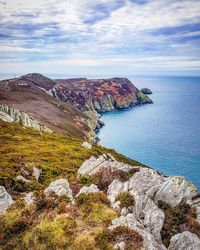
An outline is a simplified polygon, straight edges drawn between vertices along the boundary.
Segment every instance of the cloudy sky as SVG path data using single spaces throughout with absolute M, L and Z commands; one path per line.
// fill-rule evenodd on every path
M 107 75 L 120 76 L 127 75 L 200 75 L 200 0 L 56 0 L 0 0 L 0 74 L 16 75 L 31 72 L 38 72 L 50 75 L 57 74 L 69 76 Z

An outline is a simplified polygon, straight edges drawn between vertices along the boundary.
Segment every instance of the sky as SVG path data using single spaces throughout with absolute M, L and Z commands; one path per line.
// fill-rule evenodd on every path
M 71 0 L 0 0 L 0 73 L 1 77 L 5 75 L 9 76 L 26 74 L 32 72 L 37 72 L 51 76 L 98 76 L 102 75 L 119 76 L 139 75 L 182 76 L 200 76 L 200 0 L 194 0 Z

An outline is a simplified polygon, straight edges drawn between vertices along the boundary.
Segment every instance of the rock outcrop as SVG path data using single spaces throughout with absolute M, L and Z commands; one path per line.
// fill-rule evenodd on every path
M 175 235 L 171 238 L 170 243 L 168 250 L 199 250 L 200 248 L 200 240 L 196 235 L 191 233 L 187 231 L 185 231 L 181 233 Z
M 183 178 L 185 177 L 178 176 L 175 176 L 171 177 L 165 178 L 165 180 L 160 187 L 155 196 L 155 200 L 157 201 L 160 200 L 165 202 L 171 206 L 174 207 L 178 205 L 183 201 L 191 200 L 197 193 L 197 189 L 192 183 L 188 182 Z
M 129 179 L 124 182 L 118 179 L 113 180 L 108 187 L 107 196 L 111 203 L 111 207 L 119 211 L 121 215 L 119 218 L 113 220 L 109 228 L 112 229 L 119 226 L 125 226 L 139 233 L 143 238 L 145 250 L 151 250 L 166 249 L 162 242 L 161 233 L 164 224 L 165 214 L 158 206 L 158 202 L 162 201 L 173 207 L 183 203 L 188 203 L 192 207 L 196 209 L 197 217 L 196 221 L 199 221 L 199 209 L 200 199 L 196 187 L 182 177 L 179 176 L 167 177 L 155 170 L 145 167 L 132 166 L 116 161 L 116 159 L 112 159 L 112 155 L 102 155 L 97 158 L 92 157 L 84 162 L 78 170 L 78 175 L 93 175 L 105 168 L 115 168 L 124 171 L 128 171 L 131 169 L 138 168 L 139 172 L 134 173 Z M 189 244 L 196 249 L 197 242 L 198 237 L 192 238 L 191 233 L 190 234 L 176 235 L 172 238 L 169 249 L 188 249 Z M 118 199 L 120 193 L 124 193 L 129 192 L 134 199 L 134 204 L 130 204 L 128 208 L 125 207 L 121 209 L 120 202 Z M 115 247 L 120 249 L 120 246 L 116 243 Z M 87 191 L 89 188 L 86 188 L 86 193 Z
M 39 131 L 48 132 L 52 132 L 51 129 L 48 128 L 42 124 L 38 121 L 27 114 L 23 112 L 18 109 L 14 108 L 2 103 L 0 103 L 0 109 L 1 113 L 0 118 L 1 119 L 8 122 L 16 122 L 26 127 L 31 127 Z
M 143 88 L 139 90 L 143 93 L 143 94 L 148 95 L 152 94 L 152 91 L 148 88 Z
M 40 175 L 42 171 L 43 170 L 36 168 L 38 167 L 33 167 L 33 173 L 32 174 L 33 176 L 36 180 L 37 182 L 39 179 Z
M 14 202 L 12 198 L 8 193 L 4 187 L 2 186 L 0 186 L 0 215 L 2 212 L 2 214 L 6 213 L 7 210 Z
M 78 175 L 92 175 L 96 173 L 104 168 L 109 168 L 109 167 L 114 169 L 115 168 L 119 170 L 126 171 L 128 171 L 132 169 L 137 169 L 140 167 L 136 166 L 131 166 L 127 164 L 125 164 L 121 162 L 116 161 L 112 155 L 108 154 L 103 154 L 105 155 L 102 155 L 97 158 L 93 156 L 89 159 L 83 162 L 83 163 L 81 166 L 78 171 Z
M 56 195 L 61 196 L 67 196 L 72 202 L 73 200 L 73 196 L 72 191 L 69 185 L 69 183 L 67 179 L 58 179 L 54 181 L 50 183 L 50 184 L 44 191 L 45 195 L 51 195 L 51 194 L 53 191 Z
M 100 191 L 96 185 L 92 184 L 88 187 L 86 186 L 85 186 L 81 188 L 79 192 L 76 196 L 79 196 L 81 194 L 86 194 L 86 195 L 90 193 L 95 193 Z

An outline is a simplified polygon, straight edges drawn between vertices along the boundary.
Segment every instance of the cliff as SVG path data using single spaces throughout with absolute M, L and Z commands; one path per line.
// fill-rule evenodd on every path
M 101 79 L 89 80 L 85 78 L 66 79 L 54 80 L 37 73 L 31 73 L 17 78 L 0 81 L 0 99 L 1 103 L 9 106 L 9 109 L 18 109 L 21 114 L 25 114 L 37 123 L 42 124 L 51 131 L 89 140 L 95 143 L 96 139 L 95 133 L 104 125 L 100 119 L 98 113 L 118 109 L 127 109 L 141 104 L 152 103 L 151 99 L 138 90 L 128 79 L 124 78 Z M 29 124 L 36 128 L 37 126 L 32 123 L 29 118 Z M 28 121 L 24 116 L 22 119 L 26 124 Z M 19 117 L 15 119 L 14 120 L 19 122 Z
M 80 140 L 60 134 L 41 132 L 21 126 L 20 124 L 4 122 L 0 120 L 0 230 L 0 246 L 1 250 L 14 249 L 70 249 L 74 250 L 81 249 L 85 250 L 90 249 L 101 250 L 105 249 L 176 250 L 189 249 L 196 250 L 200 249 L 200 198 L 195 186 L 180 176 L 165 176 L 157 171 L 106 148 L 96 145 L 92 146 Z

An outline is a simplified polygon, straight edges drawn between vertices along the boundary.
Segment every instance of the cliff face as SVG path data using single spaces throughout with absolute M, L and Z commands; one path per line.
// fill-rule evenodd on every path
M 90 80 L 82 78 L 84 79 L 69 80 L 71 79 L 65 80 L 55 80 L 64 86 L 73 90 L 78 90 L 82 93 L 86 93 L 85 99 L 89 101 L 91 98 L 91 102 L 88 103 L 90 107 L 92 106 L 98 112 L 103 112 L 110 111 L 118 109 L 126 109 L 134 106 L 148 103 L 152 103 L 152 100 L 137 89 L 128 79 L 124 78 L 99 79 Z
M 9 122 L 14 122 L 18 123 L 23 126 L 27 127 L 31 127 L 39 131 L 48 132 L 52 132 L 51 130 L 33 118 L 18 109 L 13 108 L 6 105 L 2 103 L 0 103 L 0 115 L 2 120 Z
M 85 78 L 53 80 L 37 73 L 33 73 L 16 78 L 0 81 L 0 98 L 1 102 L 10 107 L 16 108 L 28 115 L 53 131 L 81 138 L 89 139 L 94 142 L 95 140 L 95 131 L 97 131 L 103 126 L 98 113 L 110 111 L 118 109 L 126 109 L 134 106 L 153 102 L 150 99 L 136 88 L 128 79 L 124 78 L 99 79 L 89 80 Z M 24 123 L 28 123 L 27 119 L 23 117 Z

